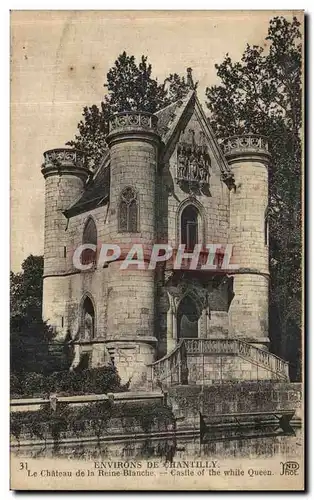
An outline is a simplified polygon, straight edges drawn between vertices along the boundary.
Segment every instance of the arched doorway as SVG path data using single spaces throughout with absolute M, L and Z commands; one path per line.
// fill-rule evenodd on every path
M 198 338 L 198 323 L 200 316 L 200 312 L 194 300 L 187 294 L 181 301 L 178 308 L 177 317 L 177 335 L 178 339 L 183 338 Z
M 90 298 L 86 297 L 83 303 L 82 312 L 82 334 L 81 336 L 82 340 L 89 341 L 93 339 L 95 335 L 95 314 L 94 307 Z

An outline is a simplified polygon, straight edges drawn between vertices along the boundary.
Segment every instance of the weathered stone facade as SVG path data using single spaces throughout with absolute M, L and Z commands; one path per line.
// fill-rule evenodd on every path
M 99 166 L 90 173 L 81 153 L 63 149 L 45 153 L 45 162 L 42 169 L 46 182 L 44 299 L 43 317 L 57 329 L 59 338 L 72 338 L 76 349 L 75 366 L 79 364 L 83 351 L 90 354 L 93 367 L 113 360 L 122 379 L 140 387 L 146 384 L 148 366 L 175 348 L 181 338 L 241 338 L 260 348 L 268 348 L 268 283 L 269 279 L 267 221 L 269 155 L 266 140 L 252 135 L 228 139 L 219 145 L 212 132 L 195 93 L 191 91 L 184 100 L 175 103 L 153 115 L 139 112 L 121 113 L 113 118 L 107 139 L 108 150 Z M 196 243 L 206 250 L 206 244 L 233 245 L 231 263 L 239 267 L 232 269 L 190 270 L 174 268 L 172 260 L 148 270 L 151 248 L 156 243 L 168 243 L 176 252 L 180 244 L 186 244 L 191 254 Z M 91 218 L 97 240 L 96 262 L 89 270 L 79 271 L 73 264 L 73 253 L 84 241 L 84 231 Z M 134 264 L 123 270 L 119 266 L 134 243 L 143 245 L 145 265 L 141 270 Z M 103 243 L 119 245 L 121 252 L 119 259 L 100 266 L 97 261 Z M 246 365 L 243 370 L 247 374 L 251 369 Z

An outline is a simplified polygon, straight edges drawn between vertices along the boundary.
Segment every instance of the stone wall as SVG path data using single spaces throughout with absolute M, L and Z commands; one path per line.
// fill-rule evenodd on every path
M 105 339 L 107 329 L 107 280 L 108 270 L 96 265 L 92 269 L 84 271 L 77 270 L 73 264 L 73 254 L 77 247 L 82 244 L 84 226 L 89 217 L 93 218 L 97 228 L 98 250 L 98 256 L 102 243 L 107 243 L 109 230 L 106 217 L 108 206 L 103 206 L 76 216 L 69 219 L 67 224 L 64 216 L 64 226 L 60 231 L 58 240 L 54 242 L 55 253 L 59 253 L 59 247 L 66 250 L 66 256 L 62 255 L 63 267 L 54 270 L 52 274 L 44 278 L 44 294 L 43 298 L 44 318 L 56 328 L 59 338 L 64 338 L 69 331 L 72 338 L 78 333 L 81 317 L 81 308 L 84 298 L 88 295 L 94 304 L 95 312 L 95 339 Z
M 234 276 L 234 289 L 235 297 L 231 303 L 229 312 L 230 322 L 230 329 L 233 334 L 267 345 L 268 341 L 268 281 L 269 277 L 268 256 L 268 243 L 265 237 L 265 219 L 268 203 L 268 177 L 267 164 L 261 159 L 250 157 L 249 152 L 243 157 L 240 152 L 229 160 L 235 179 L 235 189 L 230 192 L 230 241 L 233 245 L 233 262 L 240 268 Z
M 302 384 L 298 383 L 267 381 L 252 381 L 226 382 L 222 384 L 217 383 L 206 387 L 196 386 L 178 386 L 169 388 L 167 402 L 171 407 L 177 419 L 178 426 L 187 427 L 191 425 L 195 425 L 195 421 L 199 418 L 199 411 L 204 415 L 214 415 L 236 413 L 268 412 L 274 412 L 280 410 L 295 410 L 295 419 L 303 419 Z
M 227 186 L 221 179 L 221 172 L 220 167 L 213 153 L 209 151 L 211 161 L 209 187 L 208 191 L 196 194 L 197 206 L 201 208 L 203 221 L 200 221 L 199 234 L 199 243 L 219 243 L 223 244 L 228 241 L 229 219 L 229 191 Z M 159 237 L 162 241 L 166 241 L 175 248 L 180 244 L 179 237 L 180 213 L 184 203 L 191 201 L 190 193 L 181 189 L 176 182 L 177 156 L 177 147 L 175 147 L 168 163 L 163 165 L 162 176 L 159 180 L 160 186 L 161 196 L 159 200 L 159 209 L 161 216 L 158 221 Z M 201 126 L 194 112 L 188 124 L 181 124 L 186 127 L 181 131 L 180 141 L 190 141 L 189 134 L 193 129 L 196 142 L 200 140 Z
M 73 175 L 51 175 L 46 178 L 45 183 L 45 219 L 44 242 L 44 275 L 56 274 L 65 272 L 67 265 L 67 260 L 64 255 L 64 247 L 67 243 L 67 233 L 66 235 L 67 220 L 62 212 L 77 199 L 83 190 L 84 183 L 82 179 Z
M 144 390 L 143 383 L 146 379 L 147 371 L 146 364 L 154 362 L 156 345 L 155 330 L 155 271 L 147 269 L 152 246 L 156 241 L 156 182 L 159 138 L 154 125 L 154 118 L 144 114 L 123 113 L 116 130 L 113 119 L 111 126 L 111 131 L 107 139 L 110 148 L 111 170 L 109 224 L 110 230 L 109 241 L 121 247 L 121 259 L 124 259 L 134 243 L 140 244 L 144 250 L 143 255 L 137 254 L 132 258 L 145 259 L 144 270 L 134 264 L 127 269 L 120 269 L 121 260 L 109 263 L 108 272 L 108 347 L 123 383 L 131 381 L 131 386 Z M 137 207 L 137 232 L 121 231 L 120 216 L 121 196 L 125 188 L 131 188 L 135 195 Z
M 198 242 L 203 245 L 210 244 L 227 244 L 229 235 L 229 190 L 227 186 L 221 179 L 221 170 L 216 157 L 211 150 L 211 146 L 207 144 L 211 161 L 210 170 L 209 187 L 196 193 L 192 197 L 190 192 L 176 182 L 177 170 L 177 145 L 179 141 L 190 143 L 192 132 L 196 144 L 204 144 L 204 134 L 200 120 L 195 110 L 187 123 L 182 123 L 173 144 L 168 147 L 172 152 L 168 161 L 163 165 L 157 178 L 157 214 L 157 235 L 158 241 L 169 243 L 175 250 L 181 242 L 180 237 L 180 219 L 182 211 L 190 203 L 196 206 L 200 215 L 198 223 Z M 165 285 L 165 279 L 161 274 L 158 283 L 158 293 L 157 304 L 158 316 L 157 320 L 159 345 L 161 355 L 171 351 L 177 342 L 176 321 L 177 307 L 180 299 L 177 298 L 172 284 Z M 211 332 L 217 336 L 222 331 L 227 332 L 229 327 L 228 309 L 227 300 L 222 306 L 216 298 L 221 298 L 225 292 L 220 290 L 212 290 L 210 274 L 200 280 L 200 271 L 198 276 L 192 276 L 193 272 L 189 271 L 185 274 L 198 281 L 200 288 L 207 287 L 210 295 L 210 314 L 204 306 L 199 322 L 199 337 L 210 336 Z M 168 293 L 174 297 L 172 312 L 170 304 Z
M 211 355 L 188 355 L 187 359 L 189 374 L 189 384 L 201 384 L 204 379 L 204 385 L 209 385 L 217 382 L 234 381 L 241 381 L 245 380 L 249 381 L 264 380 L 272 380 L 277 378 L 277 374 L 243 358 L 238 356 L 213 354 Z

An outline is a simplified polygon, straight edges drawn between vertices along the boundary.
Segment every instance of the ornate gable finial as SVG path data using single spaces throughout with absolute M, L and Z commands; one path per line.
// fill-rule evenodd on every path
M 192 68 L 188 67 L 190 68 L 187 68 L 187 86 L 192 90 L 194 90 L 194 84 L 192 76 Z

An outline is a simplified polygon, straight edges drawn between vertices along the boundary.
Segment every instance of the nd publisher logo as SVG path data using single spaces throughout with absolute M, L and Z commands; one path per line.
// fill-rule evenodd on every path
M 300 467 L 298 462 L 292 461 L 289 461 L 285 462 L 280 462 L 281 466 L 281 470 L 280 475 L 298 475 L 299 467 Z

